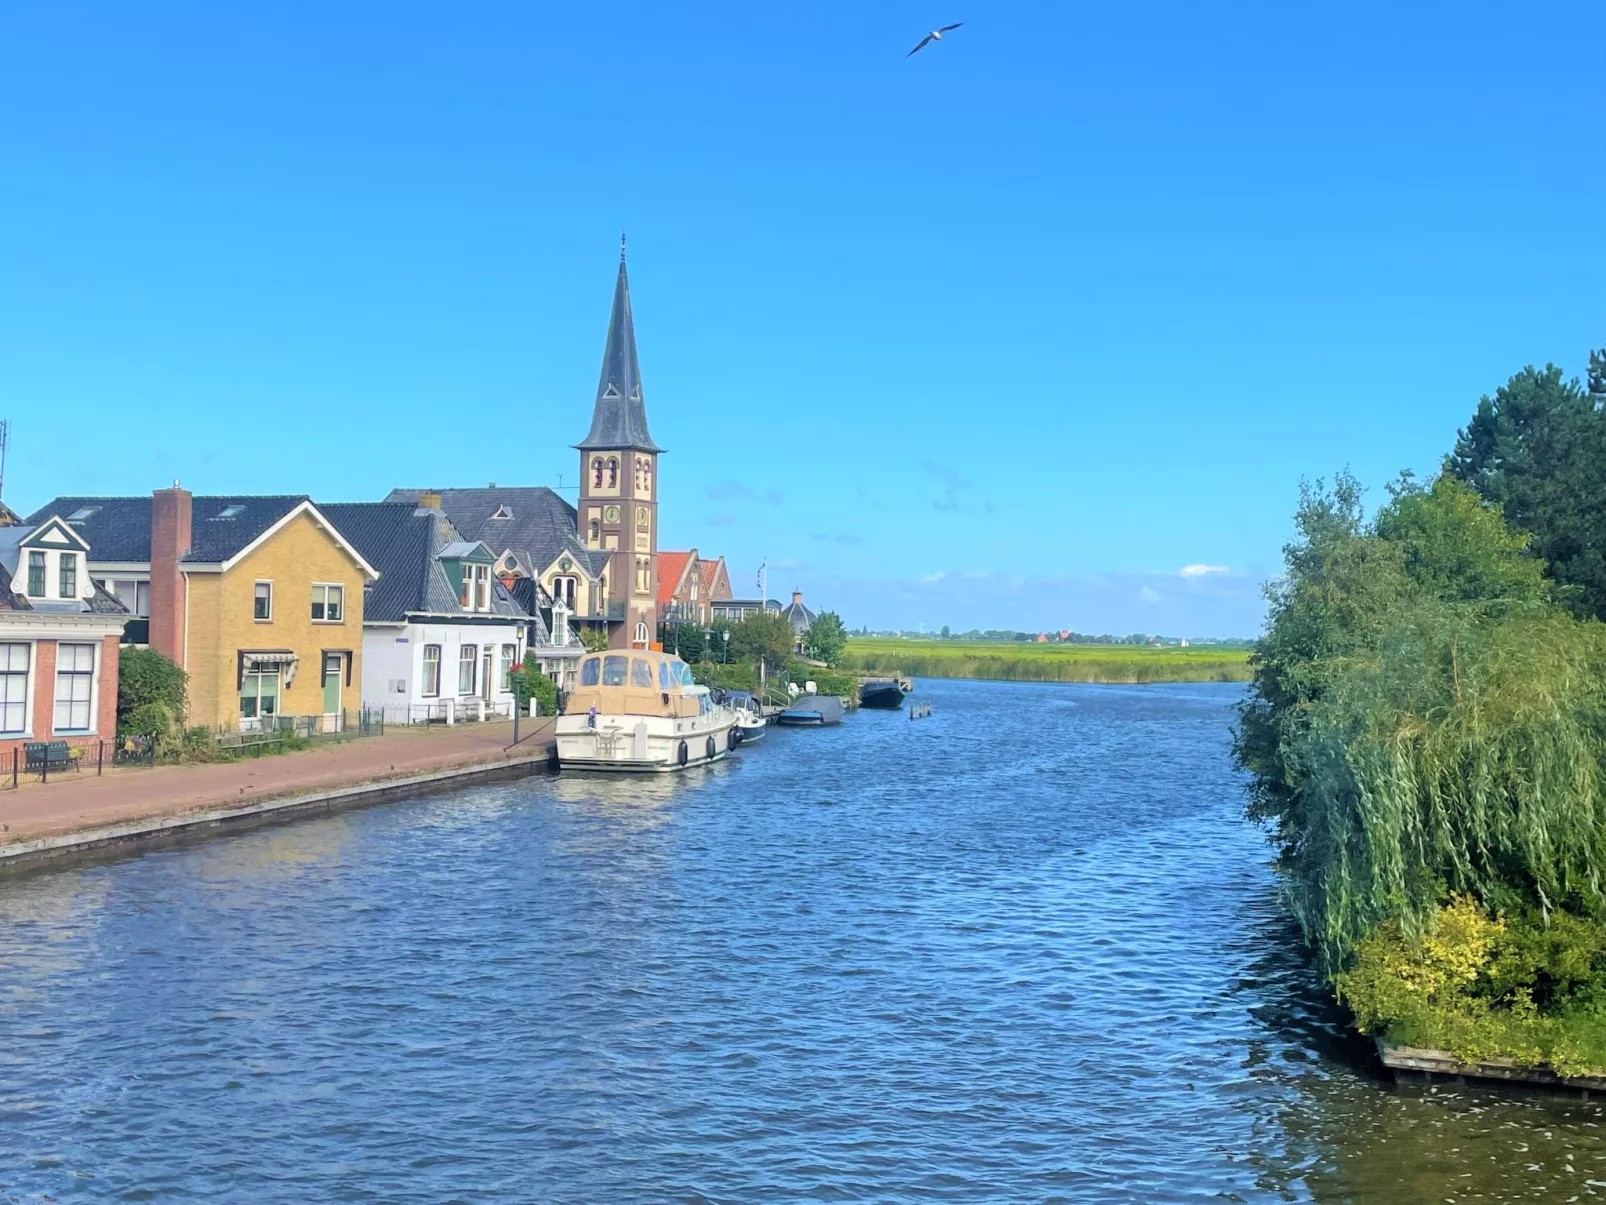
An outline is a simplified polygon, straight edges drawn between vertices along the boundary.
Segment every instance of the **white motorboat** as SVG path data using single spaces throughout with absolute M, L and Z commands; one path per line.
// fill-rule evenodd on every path
M 590 654 L 579 663 L 578 684 L 556 722 L 557 755 L 561 768 L 635 772 L 669 772 L 720 760 L 729 754 L 738 717 L 734 709 L 714 702 L 707 688 L 694 683 L 690 668 L 676 656 L 647 650 L 621 650 Z
M 744 744 L 761 739 L 768 732 L 768 723 L 764 716 L 759 701 L 746 691 L 733 691 L 728 694 L 726 702 L 736 713 L 736 724 L 734 734 L 736 744 Z

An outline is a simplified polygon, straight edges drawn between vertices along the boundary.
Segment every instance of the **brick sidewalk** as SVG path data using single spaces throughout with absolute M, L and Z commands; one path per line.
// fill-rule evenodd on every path
M 284 797 L 468 765 L 489 764 L 550 750 L 552 719 L 521 722 L 521 741 L 516 750 L 504 751 L 513 738 L 511 721 L 445 727 L 401 727 L 385 734 L 297 752 L 205 765 L 107 768 L 102 777 L 91 769 L 54 776 L 44 785 L 25 777 L 19 790 L 0 789 L 0 844 L 266 799 Z

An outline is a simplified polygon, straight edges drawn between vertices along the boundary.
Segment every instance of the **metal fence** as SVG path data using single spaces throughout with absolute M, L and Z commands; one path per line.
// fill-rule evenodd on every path
M 512 719 L 515 705 L 513 699 L 491 700 L 468 698 L 447 698 L 412 704 L 387 704 L 373 710 L 381 713 L 385 722 L 403 726 L 426 725 L 450 725 Z

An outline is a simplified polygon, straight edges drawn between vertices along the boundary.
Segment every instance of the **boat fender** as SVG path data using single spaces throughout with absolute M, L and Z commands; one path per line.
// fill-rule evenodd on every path
M 708 760 L 713 760 L 716 755 L 717 749 L 717 745 L 714 735 L 709 735 L 706 742 L 707 756 Z
M 679 745 L 678 754 L 678 764 L 682 767 L 686 766 L 688 761 L 688 747 L 686 742 L 682 740 Z
M 740 727 L 734 726 L 730 729 L 729 742 L 733 748 L 740 744 L 743 735 Z

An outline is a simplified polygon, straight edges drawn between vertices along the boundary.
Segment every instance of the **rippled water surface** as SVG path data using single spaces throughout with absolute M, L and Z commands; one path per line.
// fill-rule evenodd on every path
M 1234 686 L 1116 687 L 928 682 L 933 719 L 862 712 L 834 731 L 779 731 L 732 762 L 676 780 L 562 777 L 468 791 L 245 833 L 103 865 L 0 883 L 0 1201 L 184 1199 L 207 1202 L 1048 1201 L 1571 1201 L 1606 1192 L 1606 1150 L 1595 1105 L 1506 1094 L 1394 1090 L 1326 1009 L 1277 910 L 1262 838 L 1240 820 L 1241 789 L 1225 755 Z

